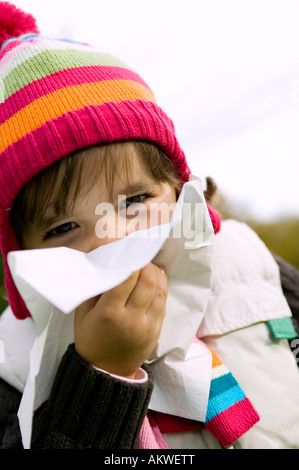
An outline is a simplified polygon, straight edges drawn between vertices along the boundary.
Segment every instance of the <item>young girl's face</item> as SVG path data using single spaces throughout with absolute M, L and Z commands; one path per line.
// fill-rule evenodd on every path
M 171 184 L 159 181 L 153 177 L 139 158 L 133 154 L 131 167 L 133 170 L 129 180 L 116 174 L 113 181 L 113 188 L 108 187 L 104 175 L 100 175 L 98 181 L 88 191 L 84 191 L 84 184 L 75 200 L 75 204 L 65 204 L 66 208 L 62 214 L 57 215 L 52 204 L 47 208 L 38 224 L 31 223 L 22 237 L 22 248 L 27 249 L 46 248 L 64 246 L 85 252 L 89 252 L 98 247 L 116 240 L 133 231 L 143 229 L 151 226 L 169 222 L 176 202 L 176 192 Z

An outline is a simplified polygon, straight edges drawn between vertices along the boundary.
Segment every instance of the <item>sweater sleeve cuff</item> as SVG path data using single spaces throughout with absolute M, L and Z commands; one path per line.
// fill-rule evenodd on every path
M 108 374 L 109 375 L 112 377 L 116 378 L 116 379 L 125 381 L 129 383 L 145 383 L 148 379 L 148 375 L 146 371 L 144 369 L 140 368 L 138 370 L 135 374 L 135 375 L 134 379 L 132 379 L 117 375 L 110 373 L 104 370 L 100 369 L 95 366 L 92 366 L 96 371 Z
M 81 359 L 76 352 L 74 345 L 70 345 L 63 357 L 59 367 L 47 406 L 48 410 L 48 419 L 55 423 L 55 427 L 67 438 L 79 442 L 83 447 L 106 448 L 131 448 L 135 446 L 148 406 L 153 386 L 152 380 L 139 383 L 129 383 L 102 372 L 97 371 L 91 366 Z

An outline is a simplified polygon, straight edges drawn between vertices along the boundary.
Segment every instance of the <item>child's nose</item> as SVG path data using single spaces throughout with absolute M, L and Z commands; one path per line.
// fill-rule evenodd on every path
M 90 252 L 100 247 L 101 246 L 105 245 L 117 240 L 119 238 L 113 238 L 110 236 L 104 236 L 100 237 L 95 234 L 89 238 L 87 242 L 84 250 L 81 250 L 85 252 Z

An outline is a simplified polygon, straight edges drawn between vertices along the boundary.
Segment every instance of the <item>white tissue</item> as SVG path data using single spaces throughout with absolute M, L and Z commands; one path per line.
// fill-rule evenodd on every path
M 210 293 L 213 246 L 213 229 L 204 198 L 200 179 L 193 177 L 184 186 L 174 211 L 171 223 L 136 232 L 122 239 L 101 247 L 87 254 L 64 247 L 47 249 L 12 252 L 8 254 L 8 262 L 15 282 L 34 320 L 37 337 L 30 356 L 30 370 L 19 412 L 19 416 L 24 446 L 30 448 L 32 412 L 48 397 L 61 358 L 68 345 L 74 341 L 73 320 L 75 308 L 87 299 L 104 292 L 124 281 L 133 272 L 140 269 L 151 261 L 164 266 L 168 277 L 168 294 L 165 318 L 159 340 L 148 361 L 155 374 L 155 384 L 149 408 L 183 417 L 205 421 L 211 375 L 211 354 L 203 344 L 192 342 L 204 315 Z M 189 211 L 191 203 L 193 211 Z

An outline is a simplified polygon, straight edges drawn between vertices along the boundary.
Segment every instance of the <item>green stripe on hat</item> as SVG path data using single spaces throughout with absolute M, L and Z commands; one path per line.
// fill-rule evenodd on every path
M 64 69 L 88 66 L 94 66 L 98 65 L 105 66 L 116 66 L 129 69 L 128 66 L 111 55 L 92 51 L 79 51 L 75 49 L 70 50 L 58 49 L 47 49 L 17 65 L 3 80 L 4 88 L 4 99 L 6 99 L 11 95 L 31 82 Z

